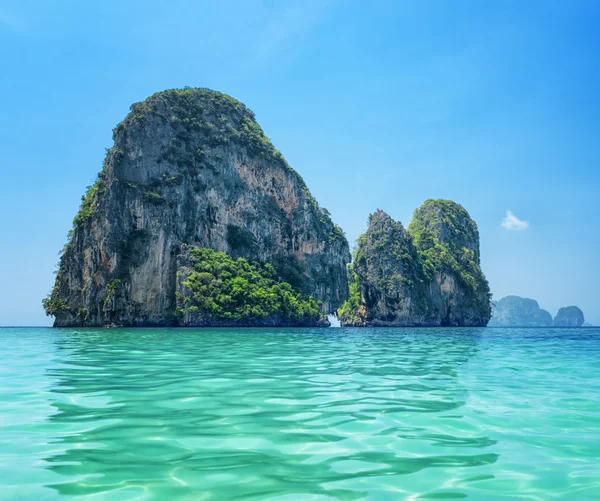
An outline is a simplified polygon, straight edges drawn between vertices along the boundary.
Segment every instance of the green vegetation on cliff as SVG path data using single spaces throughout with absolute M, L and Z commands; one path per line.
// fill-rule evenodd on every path
M 271 264 L 262 265 L 250 262 L 243 258 L 234 259 L 227 254 L 204 248 L 197 248 L 189 251 L 188 257 L 190 266 L 182 269 L 178 273 L 178 279 L 182 287 L 177 296 L 178 307 L 175 316 L 187 318 L 186 324 L 206 324 L 222 322 L 259 324 L 264 321 L 280 324 L 294 323 L 299 324 L 317 323 L 320 318 L 320 303 L 313 298 L 300 293 L 287 282 L 278 281 L 275 268 Z
M 127 133 L 127 129 L 133 125 L 144 127 L 152 117 L 169 121 L 178 133 L 171 139 L 171 147 L 162 159 L 179 165 L 184 168 L 214 168 L 213 158 L 207 149 L 235 144 L 245 147 L 249 155 L 266 158 L 279 163 L 297 176 L 306 190 L 306 186 L 300 175 L 290 168 L 282 155 L 274 146 L 255 119 L 255 114 L 242 103 L 229 95 L 209 89 L 187 87 L 183 89 L 171 89 L 153 94 L 142 102 L 133 104 L 130 113 L 113 131 L 115 140 L 119 134 Z M 205 137 L 204 147 L 194 144 L 193 136 L 199 133 Z M 165 108 L 171 111 L 169 116 L 164 115 Z
M 68 311 L 69 307 L 68 303 L 63 299 L 57 297 L 57 289 L 53 288 L 51 292 L 47 297 L 42 300 L 42 304 L 44 309 L 47 316 L 53 316 L 62 311 Z
M 73 221 L 74 227 L 82 225 L 94 215 L 97 209 L 97 205 L 99 192 L 102 188 L 112 153 L 112 149 L 108 148 L 106 151 L 106 155 L 104 160 L 102 169 L 98 175 L 96 180 L 93 185 L 87 187 L 85 195 L 81 199 L 82 201 L 78 212 Z M 72 233 L 69 236 L 69 242 L 72 237 Z
M 429 199 L 420 207 L 416 210 L 408 230 L 419 253 L 423 271 L 430 280 L 437 273 L 451 273 L 461 281 L 466 291 L 475 302 L 480 295 L 485 295 L 488 299 L 488 303 L 491 297 L 488 283 L 483 275 L 479 263 L 479 237 L 477 225 L 462 206 L 450 200 L 437 200 Z
M 348 267 L 349 297 L 342 305 L 337 312 L 339 318 L 349 325 L 361 325 L 364 321 L 364 309 L 361 303 L 361 287 L 360 280 L 357 274 L 354 270 L 354 267 L 351 263 Z

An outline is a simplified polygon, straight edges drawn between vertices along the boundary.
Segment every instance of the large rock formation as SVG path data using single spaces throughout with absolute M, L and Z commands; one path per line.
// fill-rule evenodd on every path
M 161 92 L 131 107 L 131 112 L 114 131 L 114 146 L 109 150 L 97 182 L 88 189 L 61 258 L 55 286 L 45 303 L 47 313 L 55 316 L 55 326 L 100 326 L 108 324 L 139 326 L 186 324 L 185 317 L 177 308 L 178 271 L 183 244 L 211 249 L 271 266 L 270 270 L 278 280 L 288 282 L 295 291 L 322 301 L 321 314 L 336 311 L 348 295 L 346 266 L 350 259 L 347 242 L 340 228 L 333 224 L 327 211 L 319 207 L 300 176 L 293 170 L 264 134 L 250 110 L 230 96 L 204 89 L 186 89 Z M 272 319 L 254 323 L 270 325 Z
M 350 268 L 350 297 L 340 310 L 341 325 L 367 326 L 485 326 L 491 316 L 489 286 L 480 268 L 478 227 L 463 207 L 451 201 L 443 200 L 427 200 L 415 213 L 408 231 L 381 210 L 370 216 L 368 231 L 359 238 L 353 264 Z
M 584 315 L 581 309 L 576 306 L 561 307 L 554 319 L 553 324 L 556 327 L 580 327 L 584 324 L 585 320 Z
M 548 311 L 541 309 L 535 300 L 512 295 L 503 298 L 496 303 L 493 309 L 493 314 L 488 326 L 491 327 L 545 327 L 552 326 L 552 316 Z

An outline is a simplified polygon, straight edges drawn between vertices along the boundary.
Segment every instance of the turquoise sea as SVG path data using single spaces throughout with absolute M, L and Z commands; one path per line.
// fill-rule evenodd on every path
M 0 328 L 0 499 L 33 501 L 57 499 L 120 500 L 384 500 L 453 499 L 486 500 L 600 500 L 600 329 L 164 329 L 90 329 Z

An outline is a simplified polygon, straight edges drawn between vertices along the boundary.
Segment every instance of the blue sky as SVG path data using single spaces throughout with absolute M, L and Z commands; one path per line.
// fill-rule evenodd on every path
M 101 2 L 4 0 L 0 5 L 1 106 L 0 111 L 0 325 L 49 325 L 40 303 L 52 286 L 55 265 L 83 193 L 98 172 L 114 126 L 124 118 L 131 104 L 165 88 L 189 86 L 208 87 L 233 95 L 255 111 L 259 123 L 353 242 L 365 228 L 368 214 L 379 207 L 408 226 L 413 210 L 428 198 L 450 198 L 464 205 L 479 224 L 483 266 L 496 300 L 510 293 L 534 298 L 554 315 L 560 306 L 578 304 L 592 323 L 600 325 L 600 169 L 600 3 L 592 1 L 499 1 L 299 1 L 251 0 L 224 2 L 134 0 Z M 522 223 L 501 224 L 508 210 Z

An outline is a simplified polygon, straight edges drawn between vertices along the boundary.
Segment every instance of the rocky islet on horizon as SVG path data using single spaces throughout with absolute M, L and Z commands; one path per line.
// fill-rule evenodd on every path
M 584 325 L 585 321 L 584 314 L 578 306 L 561 307 L 554 319 L 548 311 L 540 308 L 536 300 L 513 295 L 509 295 L 492 304 L 492 317 L 488 325 L 490 327 L 580 327 Z

